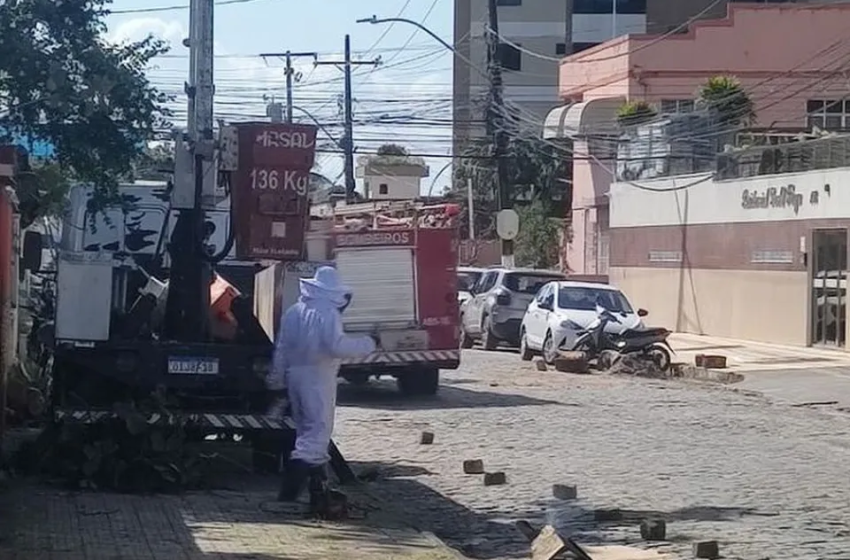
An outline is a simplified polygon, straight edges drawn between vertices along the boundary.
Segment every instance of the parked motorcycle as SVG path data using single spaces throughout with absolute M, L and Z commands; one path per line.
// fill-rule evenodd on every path
M 613 313 L 601 306 L 597 306 L 597 318 L 581 332 L 572 346 L 568 351 L 577 351 L 584 352 L 589 360 L 598 360 L 605 351 L 614 351 L 621 355 L 632 354 L 641 354 L 655 363 L 657 367 L 663 371 L 667 371 L 671 367 L 673 349 L 666 340 L 672 332 L 667 329 L 661 328 L 629 327 L 615 334 L 606 332 L 606 327 L 611 323 L 621 324 L 620 319 Z

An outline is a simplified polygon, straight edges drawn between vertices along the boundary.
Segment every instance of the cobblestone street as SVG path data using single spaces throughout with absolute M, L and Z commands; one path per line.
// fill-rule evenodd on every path
M 609 544 L 636 543 L 641 517 L 667 518 L 671 550 L 692 558 L 692 541 L 719 540 L 724 557 L 753 559 L 794 557 L 845 558 L 850 541 L 850 494 L 846 480 L 846 466 L 850 460 L 850 417 L 801 408 L 775 406 L 759 396 L 706 384 L 540 372 L 510 352 L 466 351 L 462 369 L 446 374 L 438 402 L 404 403 L 390 387 L 341 388 L 338 439 L 349 459 L 374 462 L 384 470 L 373 490 L 404 510 L 422 529 L 430 530 L 475 558 L 500 558 L 527 554 L 528 547 L 517 531 L 505 524 L 517 519 L 556 522 L 564 531 L 581 533 L 579 541 Z M 483 459 L 487 471 L 506 471 L 508 485 L 484 487 L 480 476 L 462 474 L 463 459 Z M 550 499 L 554 482 L 578 486 L 578 501 L 557 503 Z M 593 509 L 621 508 L 625 520 L 601 525 L 593 521 Z M 419 445 L 422 430 L 435 432 L 434 445 Z
M 275 480 L 239 474 L 237 483 L 215 492 L 195 492 L 180 496 L 121 496 L 103 493 L 70 493 L 22 481 L 0 493 L 4 521 L 0 538 L 0 558 L 5 559 L 248 559 L 390 558 L 431 560 L 452 558 L 452 552 L 404 525 L 435 534 L 470 557 L 483 559 L 528 558 L 529 545 L 512 525 L 517 519 L 553 523 L 586 545 L 641 545 L 638 526 L 643 518 L 665 518 L 670 542 L 659 549 L 691 559 L 694 541 L 718 540 L 725 558 L 845 558 L 850 541 L 850 498 L 845 473 L 850 454 L 850 416 L 838 412 L 771 404 L 761 396 L 710 384 L 540 372 L 511 352 L 466 351 L 461 370 L 446 374 L 437 400 L 403 400 L 392 383 L 375 383 L 365 387 L 341 386 L 337 442 L 358 471 L 378 476 L 366 489 L 374 505 L 367 520 L 344 524 L 318 524 L 267 510 Z M 507 485 L 484 487 L 481 475 L 463 475 L 464 459 L 483 459 L 487 471 L 505 471 Z M 578 500 L 558 503 L 550 495 L 555 483 L 578 486 Z M 595 522 L 594 509 L 621 509 L 621 521 Z M 420 445 L 422 430 L 435 433 L 433 445 Z

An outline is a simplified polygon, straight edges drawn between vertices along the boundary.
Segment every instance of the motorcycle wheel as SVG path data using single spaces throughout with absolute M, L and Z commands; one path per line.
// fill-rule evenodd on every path
M 662 372 L 666 372 L 670 369 L 672 362 L 672 357 L 669 351 L 664 347 L 660 345 L 653 345 L 648 352 L 649 356 Z

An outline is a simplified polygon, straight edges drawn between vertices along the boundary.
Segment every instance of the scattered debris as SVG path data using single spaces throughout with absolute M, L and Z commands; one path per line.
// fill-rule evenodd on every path
M 665 378 L 671 375 L 661 370 L 655 362 L 650 357 L 635 353 L 622 355 L 612 366 L 607 372 L 615 375 L 629 375 L 638 377 L 655 378 Z
M 536 370 L 544 372 L 548 371 L 548 366 L 544 360 L 540 359 L 539 359 L 535 361 Z
M 515 526 L 525 537 L 529 542 L 534 541 L 540 533 L 540 529 L 534 527 L 531 523 L 526 520 L 519 520 L 515 522 Z
M 434 433 L 425 431 L 421 433 L 420 440 L 420 444 L 425 445 L 429 445 L 433 444 L 434 440 Z
M 485 486 L 490 486 L 503 485 L 507 483 L 506 474 L 500 471 L 499 472 L 485 473 L 483 480 Z
M 623 512 L 619 509 L 599 509 L 594 511 L 594 520 L 601 522 L 606 522 L 619 521 L 623 520 Z
M 694 544 L 694 557 L 699 558 L 713 560 L 719 558 L 719 545 L 717 541 L 702 541 Z
M 695 357 L 695 365 L 698 367 L 703 367 L 709 369 L 725 369 L 727 366 L 727 357 L 720 355 L 713 355 L 697 354 Z
M 791 404 L 790 407 L 805 407 L 826 406 L 832 406 L 840 403 L 837 401 L 816 401 L 814 402 L 807 402 Z
M 641 538 L 646 541 L 662 541 L 666 540 L 666 521 L 659 519 L 652 519 L 648 520 L 643 520 L 640 525 L 640 530 Z
M 589 372 L 589 361 L 586 352 L 561 352 L 554 361 L 554 366 L 556 370 L 560 372 L 581 374 Z
M 568 485 L 554 484 L 552 490 L 553 495 L 556 499 L 563 500 L 573 500 L 577 498 L 577 487 Z
M 473 460 L 465 460 L 463 463 L 463 470 L 465 474 L 483 474 L 485 473 L 483 460 L 477 459 Z
M 553 526 L 547 524 L 538 534 L 534 539 L 531 546 L 532 560 L 553 560 L 566 552 L 570 552 L 578 560 L 592 560 L 585 550 L 576 543 L 570 538 L 562 538 Z

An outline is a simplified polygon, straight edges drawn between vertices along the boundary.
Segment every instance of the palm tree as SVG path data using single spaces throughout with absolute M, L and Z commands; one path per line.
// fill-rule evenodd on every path
M 752 124 L 756 116 L 753 102 L 749 95 L 738 80 L 731 76 L 716 76 L 709 79 L 700 88 L 698 92 L 698 104 L 716 114 L 721 125 L 736 127 L 742 125 L 746 126 Z

